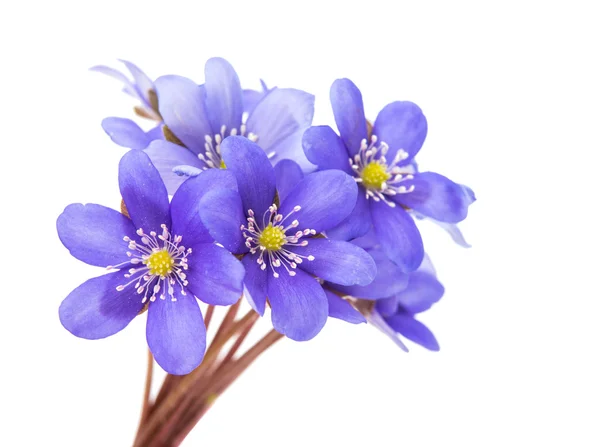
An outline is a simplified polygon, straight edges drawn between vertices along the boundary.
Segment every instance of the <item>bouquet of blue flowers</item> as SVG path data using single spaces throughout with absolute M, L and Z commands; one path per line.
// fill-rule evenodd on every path
M 76 337 L 99 340 L 121 331 L 136 317 L 147 313 L 148 372 L 140 424 L 134 442 L 134 447 L 178 446 L 216 400 L 259 355 L 283 337 L 302 342 L 317 336 L 329 318 L 374 325 L 405 351 L 404 338 L 434 352 L 440 348 L 432 332 L 415 317 L 440 299 L 445 292 L 426 253 L 416 221 L 428 219 L 446 230 L 459 245 L 468 246 L 456 224 L 464 219 L 475 197 L 471 189 L 434 172 L 421 172 L 415 159 L 427 136 L 427 120 L 418 105 L 408 101 L 395 101 L 385 106 L 372 123 L 365 116 L 361 92 L 350 79 L 338 79 L 331 85 L 330 98 L 338 133 L 329 126 L 313 126 L 314 96 L 298 89 L 262 86 L 260 91 L 242 89 L 237 73 L 225 59 L 213 58 L 206 62 L 204 84 L 171 74 L 152 80 L 133 63 L 122 61 L 132 77 L 104 65 L 92 68 L 122 82 L 124 92 L 136 99 L 135 114 L 154 123 L 148 131 L 127 118 L 107 117 L 101 124 L 114 143 L 130 149 L 120 160 L 118 180 L 122 201 L 119 211 L 97 204 L 70 204 L 56 220 L 59 239 L 75 258 L 108 271 L 77 286 L 59 306 L 61 324 Z M 240 349 L 256 321 L 268 312 L 274 328 L 249 349 Z M 168 374 L 156 396 L 150 392 L 154 361 Z M 229 307 L 214 335 L 207 344 L 207 327 L 212 324 L 215 306 Z M 249 311 L 239 317 L 243 300 L 249 304 Z

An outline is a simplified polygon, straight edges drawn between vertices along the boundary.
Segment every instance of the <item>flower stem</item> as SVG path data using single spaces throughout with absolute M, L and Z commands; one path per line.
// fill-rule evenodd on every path
M 193 388 L 209 369 L 217 358 L 221 350 L 230 338 L 245 327 L 253 318 L 254 310 L 249 311 L 243 318 L 233 323 L 234 316 L 231 307 L 224 319 L 221 327 L 207 351 L 203 360 L 199 367 L 186 376 L 177 377 L 177 386 L 173 386 L 159 404 L 158 399 L 155 407 L 148 417 L 146 422 L 141 429 L 135 441 L 134 447 L 147 447 L 150 443 L 152 436 L 159 428 L 163 421 L 168 421 L 169 417 L 179 404 Z M 224 324 L 227 328 L 222 328 Z
M 195 419 L 197 403 L 197 395 L 211 388 L 211 384 L 215 373 L 219 371 L 224 362 L 222 361 L 216 367 L 217 358 L 215 357 L 209 360 L 205 358 L 203 362 L 204 368 L 204 373 L 198 375 L 195 379 L 195 383 L 188 393 L 183 397 L 166 421 L 164 421 L 155 436 L 152 438 L 150 446 L 164 446 L 166 441 L 181 429 L 181 425 L 191 418 Z M 246 321 L 245 325 L 240 327 L 240 332 L 234 344 L 229 351 L 232 355 L 239 347 L 244 339 L 247 335 L 258 318 L 258 314 L 250 310 L 248 315 L 241 320 Z M 209 348 L 210 352 L 225 332 L 221 329 L 231 326 L 232 319 L 236 313 L 236 309 L 231 309 L 225 317 L 218 331 Z M 234 333 L 229 339 L 233 338 L 237 335 Z
M 211 381 L 211 386 L 195 398 L 195 401 L 200 403 L 195 410 L 196 415 L 183 426 L 177 433 L 172 446 L 174 447 L 179 445 L 209 409 L 217 398 L 221 394 L 248 368 L 258 356 L 284 336 L 273 329 L 237 360 L 233 361 L 227 369 L 222 372 L 220 368 L 216 371 L 223 374 L 214 375 L 215 380 Z
M 145 421 L 148 417 L 151 406 L 150 401 L 150 395 L 153 373 L 153 356 L 150 350 L 148 349 L 146 374 L 144 392 L 142 408 L 140 419 L 136 436 L 136 438 L 143 426 Z
M 206 314 L 204 318 L 205 325 L 206 329 L 208 329 L 210 322 L 211 322 L 215 307 L 214 305 L 209 305 L 207 308 Z

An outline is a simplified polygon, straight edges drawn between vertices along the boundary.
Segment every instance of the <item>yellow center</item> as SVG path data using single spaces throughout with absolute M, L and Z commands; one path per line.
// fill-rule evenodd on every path
M 377 162 L 372 162 L 365 166 L 361 173 L 362 183 L 365 188 L 374 189 L 381 189 L 383 183 L 389 179 L 391 175 L 386 172 L 386 166 Z
M 220 169 L 226 169 L 226 165 L 224 161 L 222 160 L 221 159 L 220 165 Z
M 285 240 L 285 234 L 281 228 L 277 227 L 273 227 L 270 223 L 262 232 L 259 238 L 259 245 L 263 246 L 268 250 L 275 251 L 280 250 L 284 244 Z
M 156 275 L 164 277 L 168 276 L 172 271 L 172 267 L 174 263 L 173 259 L 167 250 L 161 250 L 150 255 L 148 259 L 144 260 L 143 263 L 148 267 L 150 275 Z

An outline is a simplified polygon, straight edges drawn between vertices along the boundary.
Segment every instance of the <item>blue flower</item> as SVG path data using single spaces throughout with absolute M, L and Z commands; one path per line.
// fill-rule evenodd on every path
M 345 173 L 333 170 L 315 173 L 303 177 L 300 167 L 291 161 L 272 167 L 265 153 L 258 145 L 243 137 L 233 136 L 225 139 L 221 145 L 222 158 L 227 168 L 236 178 L 238 190 L 216 189 L 206 194 L 201 201 L 200 212 L 202 220 L 214 238 L 232 253 L 243 255 L 242 262 L 246 270 L 244 282 L 246 296 L 256 311 L 263 316 L 268 295 L 273 326 L 276 330 L 295 340 L 307 340 L 312 338 L 322 329 L 330 312 L 328 297 L 321 285 L 321 280 L 343 285 L 368 284 L 375 278 L 376 266 L 372 259 L 362 248 L 347 242 L 328 239 L 318 236 L 338 224 L 350 213 L 356 199 L 357 189 L 356 182 Z M 288 174 L 281 176 L 286 181 L 276 185 L 277 171 Z
M 178 140 L 179 145 L 172 142 L 154 141 L 147 150 L 172 192 L 182 180 L 177 175 L 197 175 L 203 170 L 222 167 L 222 161 L 220 145 L 224 138 L 231 135 L 243 136 L 257 143 L 265 152 L 273 164 L 285 158 L 295 159 L 303 168 L 313 167 L 306 159 L 300 149 L 303 132 L 310 126 L 314 112 L 314 96 L 300 90 L 285 88 L 275 88 L 251 94 L 242 90 L 237 73 L 225 59 L 213 58 L 207 61 L 205 68 L 205 83 L 201 86 L 186 78 L 174 75 L 162 76 L 155 81 L 160 113 L 167 127 Z
M 216 187 L 236 189 L 235 178 L 225 171 L 215 170 L 203 176 L 190 179 L 181 186 L 169 205 L 166 188 L 154 166 L 142 151 L 130 151 L 122 159 L 119 166 L 119 187 L 130 218 L 114 210 L 95 204 L 73 204 L 68 206 L 57 220 L 57 229 L 61 241 L 74 257 L 86 263 L 116 271 L 88 280 L 71 292 L 62 303 L 59 310 L 60 319 L 65 328 L 78 337 L 89 339 L 100 339 L 117 333 L 147 306 L 148 310 L 147 331 L 148 345 L 159 365 L 171 374 L 187 374 L 201 363 L 206 346 L 206 333 L 201 312 L 195 297 L 209 304 L 229 305 L 240 299 L 245 269 L 227 250 L 216 245 L 199 218 L 198 208 L 202 197 Z
M 373 311 L 368 320 L 387 334 L 399 345 L 403 345 L 398 336 L 398 334 L 425 348 L 432 351 L 439 351 L 439 345 L 434 335 L 425 325 L 416 319 L 415 315 L 424 312 L 441 299 L 444 293 L 444 288 L 437 278 L 429 260 L 426 256 L 421 266 L 415 271 L 408 274 L 408 283 L 405 289 L 389 298 L 376 301 Z
M 102 73 L 122 82 L 124 92 L 139 101 L 139 105 L 134 106 L 134 111 L 138 116 L 158 122 L 151 130 L 145 131 L 131 119 L 116 117 L 105 118 L 102 122 L 103 129 L 115 143 L 121 146 L 133 149 L 145 149 L 154 139 L 163 139 L 162 128 L 162 119 L 159 112 L 155 87 L 153 81 L 140 69 L 134 64 L 128 61 L 121 60 L 131 74 L 133 82 L 124 74 L 117 70 L 107 66 L 94 66 L 90 70 Z
M 420 313 L 428 309 L 435 303 L 440 300 L 444 293 L 444 288 L 437 279 L 435 271 L 429 259 L 426 254 L 422 263 L 416 271 L 405 273 L 399 271 L 399 267 L 389 260 L 371 232 L 368 236 L 356 239 L 353 243 L 364 248 L 375 260 L 377 267 L 377 276 L 371 284 L 364 286 L 357 285 L 351 286 L 342 286 L 326 283 L 325 287 L 346 298 L 346 302 L 350 301 L 367 316 L 367 321 L 389 336 L 394 342 L 404 350 L 408 350 L 400 338 L 398 334 L 430 350 L 439 351 L 439 346 L 434 336 L 429 329 L 415 318 L 415 314 Z
M 439 221 L 455 223 L 466 218 L 468 206 L 475 200 L 471 190 L 455 183 L 440 174 L 429 172 L 420 173 L 416 171 L 415 157 L 424 142 L 427 132 L 427 122 L 420 108 L 412 102 L 394 102 L 386 106 L 378 115 L 372 128 L 365 118 L 361 93 L 349 79 L 339 79 L 333 83 L 330 94 L 335 120 L 340 133 L 340 137 L 328 126 L 315 126 L 308 129 L 303 138 L 303 147 L 308 160 L 317 165 L 320 170 L 341 170 L 354 177 L 360 189 L 353 213 L 338 226 L 327 233 L 329 237 L 346 240 L 364 235 L 373 226 L 387 256 L 408 272 L 416 269 L 420 264 L 424 255 L 422 239 L 414 221 L 407 209 Z

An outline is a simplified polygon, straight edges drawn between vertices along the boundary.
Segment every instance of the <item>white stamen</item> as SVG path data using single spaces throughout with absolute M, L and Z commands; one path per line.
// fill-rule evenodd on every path
M 297 265 L 302 263 L 303 259 L 314 260 L 314 256 L 305 256 L 292 252 L 294 246 L 307 246 L 309 242 L 305 240 L 299 241 L 303 237 L 317 234 L 314 229 L 299 230 L 290 235 L 286 234 L 289 229 L 299 227 L 300 223 L 296 218 L 287 227 L 285 221 L 295 213 L 301 210 L 301 206 L 296 206 L 286 215 L 279 214 L 276 204 L 272 204 L 263 215 L 261 220 L 257 222 L 254 211 L 250 209 L 247 213 L 248 226 L 241 226 L 246 245 L 250 250 L 251 254 L 259 253 L 256 261 L 262 270 L 270 268 L 274 277 L 279 279 L 279 273 L 276 269 L 284 268 L 290 276 L 295 276 Z M 283 239 L 280 248 L 272 250 L 261 244 L 261 238 L 265 229 L 270 227 L 281 232 Z
M 221 125 L 220 132 L 214 135 L 205 135 L 204 153 L 200 153 L 196 156 L 206 165 L 202 169 L 204 170 L 216 168 L 220 168 L 222 162 L 220 145 L 227 136 L 243 136 L 253 142 L 258 141 L 258 136 L 252 132 L 248 133 L 246 124 L 243 121 L 238 128 L 232 128 L 228 130 L 226 125 Z M 266 155 L 270 158 L 276 155 L 274 151 Z
M 138 267 L 128 269 L 124 276 L 130 281 L 116 287 L 116 291 L 121 291 L 133 284 L 138 295 L 143 295 L 142 303 L 154 302 L 158 296 L 165 301 L 167 292 L 172 301 L 176 301 L 172 284 L 179 284 L 182 296 L 186 294 L 184 287 L 188 284 L 184 271 L 188 269 L 187 258 L 191 253 L 191 249 L 187 249 L 183 246 L 179 245 L 182 240 L 181 235 L 171 235 L 164 223 L 160 234 L 151 230 L 149 234 L 140 228 L 135 232 L 141 239 L 141 243 L 136 243 L 127 236 L 123 237 L 123 241 L 128 243 L 128 248 L 134 252 L 125 252 L 130 260 L 120 264 L 107 267 L 111 269 L 118 269 L 125 268 L 133 264 Z M 156 258 L 152 261 L 155 265 L 150 265 L 149 260 L 155 253 L 165 252 L 168 258 L 156 265 Z M 164 274 L 150 273 L 151 269 L 158 270 Z
M 365 189 L 365 198 L 372 199 L 377 202 L 382 201 L 391 207 L 395 207 L 397 205 L 387 198 L 395 195 L 410 193 L 414 191 L 415 185 L 408 186 L 399 184 L 413 179 L 413 169 L 409 166 L 398 166 L 399 163 L 409 158 L 409 154 L 404 149 L 399 149 L 396 153 L 392 162 L 388 164 L 386 157 L 390 147 L 383 141 L 379 142 L 377 135 L 372 135 L 368 145 L 366 139 L 362 140 L 358 154 L 349 159 L 350 166 L 355 173 L 355 180 L 358 184 L 362 184 Z M 377 188 L 370 186 L 365 186 L 362 176 L 364 169 L 372 163 L 377 163 L 390 177 Z

